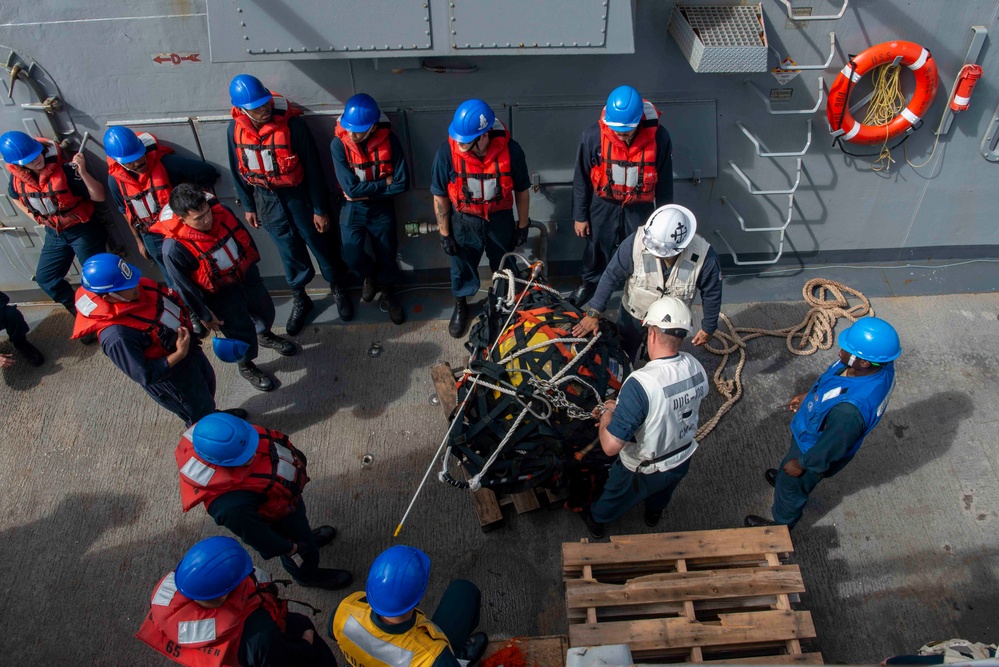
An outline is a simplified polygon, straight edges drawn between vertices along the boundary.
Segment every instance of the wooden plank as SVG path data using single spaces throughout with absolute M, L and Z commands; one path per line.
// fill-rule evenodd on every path
M 490 489 L 485 488 L 481 488 L 477 491 L 470 492 L 472 497 L 473 505 L 481 527 L 485 529 L 504 522 L 504 517 L 496 498 L 496 494 Z
M 685 617 L 692 621 L 697 621 L 693 601 L 688 599 L 683 602 L 684 608 L 684 613 Z M 690 661 L 696 663 L 703 662 L 703 656 L 701 648 L 696 646 L 691 649 L 689 657 Z M 686 574 L 686 563 L 682 558 L 676 562 L 677 573 L 681 574 Z
M 801 592 L 805 590 L 800 569 L 795 565 L 784 566 L 655 574 L 639 577 L 622 584 L 611 584 L 594 581 L 577 580 L 567 584 L 566 591 L 567 608 L 613 605 L 638 605 L 652 603 L 755 596 Z
M 431 367 L 430 371 L 431 379 L 441 407 L 444 412 L 445 418 L 449 418 L 457 403 L 457 389 L 454 376 L 450 366 L 447 362 L 442 362 Z
M 595 607 L 590 607 L 586 609 L 586 622 L 589 624 L 596 624 L 597 620 L 596 611 Z M 588 580 L 592 579 L 592 569 L 588 566 L 583 566 L 583 575 L 584 579 Z M 583 542 L 587 541 L 584 538 Z
M 773 526 L 632 536 L 608 543 L 579 544 L 575 543 L 564 543 L 562 549 L 563 570 L 567 572 L 577 571 L 584 565 L 612 564 L 616 566 L 721 556 L 725 557 L 793 551 L 787 526 Z
M 634 651 L 648 651 L 662 649 L 687 648 L 698 646 L 718 646 L 759 642 L 777 642 L 797 638 L 808 638 L 816 636 L 810 613 L 804 612 L 771 610 L 767 611 L 719 615 L 720 622 L 716 624 L 695 622 L 685 618 L 653 619 L 571 625 L 569 629 L 570 646 L 592 646 L 625 643 Z
M 787 610 L 791 609 L 790 601 L 786 594 L 778 594 L 774 608 L 782 610 Z M 802 652 L 800 641 L 796 639 L 787 641 L 787 649 L 789 654 L 801 654 Z M 766 555 L 768 564 L 772 568 L 778 567 L 780 563 L 777 554 L 771 553 Z M 794 592 L 804 592 L 802 591 L 791 591 Z
M 816 652 L 793 655 L 779 655 L 735 658 L 720 660 L 706 660 L 704 664 L 753 664 L 766 665 L 789 664 L 799 664 L 816 665 L 825 664 L 822 655 L 823 654 Z
M 528 512 L 540 509 L 540 503 L 534 490 L 530 490 L 512 494 L 513 503 L 518 514 L 522 514 Z

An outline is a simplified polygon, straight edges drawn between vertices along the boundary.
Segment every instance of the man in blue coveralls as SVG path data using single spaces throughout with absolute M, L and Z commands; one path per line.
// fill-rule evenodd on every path
M 793 439 L 779 469 L 768 469 L 765 474 L 768 483 L 775 488 L 772 511 L 773 521 L 752 514 L 745 518 L 745 526 L 785 524 L 792 529 L 800 519 L 809 495 L 822 479 L 837 474 L 853 459 L 866 437 L 881 419 L 888 405 L 895 382 L 894 360 L 901 355 L 899 336 L 890 323 L 875 317 L 864 317 L 839 334 L 837 341 L 840 348 L 839 357 L 817 380 L 810 390 L 791 399 L 788 407 L 795 415 L 791 423 Z
M 361 301 L 371 302 L 380 289 L 393 324 L 402 324 L 405 320 L 405 313 L 394 292 L 394 286 L 398 278 L 397 253 L 397 230 L 394 197 L 408 190 L 407 170 L 400 142 L 392 131 L 388 118 L 381 112 L 373 98 L 361 92 L 348 99 L 343 113 L 338 120 L 330 147 L 335 173 L 346 200 L 340 219 L 343 256 L 349 267 L 363 278 Z M 373 263 L 365 251 L 365 243 L 369 238 L 375 255 Z
M 232 80 L 229 90 L 232 106 L 232 116 L 227 135 L 230 168 L 238 197 L 245 211 L 246 222 L 256 228 L 263 226 L 277 246 L 292 293 L 292 309 L 286 327 L 288 335 L 299 334 L 313 305 L 305 289 L 316 273 L 308 251 L 312 252 L 319 264 L 322 275 L 328 281 L 341 319 L 347 321 L 353 318 L 353 306 L 342 285 L 346 270 L 342 262 L 335 233 L 330 233 L 325 184 L 317 146 L 299 108 L 280 95 L 272 93 L 257 78 L 247 74 L 239 74 Z
M 450 257 L 451 288 L 457 302 L 447 330 L 452 337 L 462 337 L 467 320 L 467 298 L 479 290 L 478 265 L 485 251 L 491 270 L 496 271 L 503 255 L 526 242 L 529 228 L 530 178 L 523 150 L 486 102 L 471 98 L 459 105 L 449 126 L 449 140 L 441 145 L 433 162 L 431 188 L 442 250 Z M 512 214 L 515 202 L 517 210 L 516 223 Z

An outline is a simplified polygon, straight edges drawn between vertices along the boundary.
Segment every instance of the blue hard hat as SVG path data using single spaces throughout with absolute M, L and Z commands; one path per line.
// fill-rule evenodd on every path
M 363 93 L 354 95 L 346 101 L 344 111 L 339 120 L 339 125 L 349 132 L 361 133 L 365 132 L 379 120 L 380 111 L 376 102 L 372 97 Z
M 0 153 L 7 164 L 22 165 L 29 163 L 42 153 L 43 147 L 41 143 L 24 132 L 16 131 L 8 131 L 0 136 Z
M 272 99 L 272 94 L 256 77 L 246 74 L 240 74 L 233 78 L 229 87 L 229 92 L 232 105 L 242 109 L 252 110 L 262 106 Z
M 215 336 L 213 339 L 213 349 L 215 354 L 221 361 L 229 363 L 239 362 L 249 349 L 249 344 L 240 340 Z
M 233 538 L 225 536 L 216 536 L 202 540 L 191 547 L 175 568 L 175 582 L 177 590 L 189 600 L 213 600 L 227 594 L 237 587 L 253 570 L 252 560 L 243 546 Z
M 449 136 L 458 143 L 471 143 L 491 129 L 496 119 L 495 113 L 485 101 L 478 99 L 471 99 L 464 102 L 457 107 L 452 121 L 449 126 Z
M 613 90 L 608 97 L 606 104 L 604 116 L 604 123 L 614 131 L 627 132 L 637 127 L 642 119 L 644 111 L 644 105 L 643 98 L 636 89 L 630 86 L 624 85 Z
M 81 283 L 84 288 L 94 293 L 101 294 L 126 290 L 136 287 L 141 277 L 141 271 L 135 266 L 129 264 L 117 255 L 110 253 L 99 253 L 88 258 L 81 269 Z
M 191 438 L 194 449 L 198 456 L 206 462 L 218 465 L 232 467 L 242 466 L 254 457 L 259 441 L 259 434 L 253 426 L 244 420 L 226 413 L 218 412 L 207 415 L 195 424 Z
M 393 617 L 402 615 L 415 608 L 423 597 L 429 581 L 430 559 L 423 551 L 410 546 L 398 545 L 385 550 L 375 559 L 369 571 L 366 584 L 366 593 L 367 601 L 376 614 L 385 617 Z
M 840 348 L 852 355 L 869 362 L 878 363 L 888 363 L 899 357 L 902 351 L 898 334 L 894 328 L 886 321 L 876 317 L 865 317 L 857 320 L 852 326 L 842 331 L 838 336 L 837 341 Z
M 104 144 L 106 155 L 120 164 L 125 164 L 137 161 L 146 154 L 146 147 L 131 128 L 120 126 L 112 126 L 105 131 L 104 138 Z

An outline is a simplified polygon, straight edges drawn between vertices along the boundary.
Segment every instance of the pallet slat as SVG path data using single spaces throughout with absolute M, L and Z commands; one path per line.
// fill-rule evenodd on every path
M 804 664 L 815 665 L 824 664 L 822 654 L 817 652 L 792 655 L 782 655 L 751 657 L 747 657 L 719 660 L 707 660 L 703 662 L 706 664 L 738 664 L 742 665 L 753 664 L 767 665 L 784 664 Z
M 797 565 L 784 565 L 774 567 L 711 570 L 657 574 L 640 577 L 623 584 L 607 584 L 596 581 L 577 581 L 567 586 L 567 608 L 572 609 L 578 607 L 616 605 L 632 605 L 716 598 L 747 597 L 785 593 L 799 593 L 805 590 L 800 571 Z
M 642 651 L 764 642 L 779 642 L 791 639 L 812 638 L 816 636 L 810 612 L 783 611 L 773 610 L 720 615 L 721 622 L 717 624 L 699 623 L 686 618 L 673 618 L 572 625 L 569 629 L 570 646 L 596 646 L 608 644 L 627 643 L 633 651 Z
M 785 553 L 794 551 L 786 526 L 767 526 L 767 527 L 685 532 L 645 535 L 626 540 L 620 539 L 611 542 L 586 545 L 567 543 L 563 545 L 563 569 L 568 572 L 577 571 L 584 565 L 612 564 L 617 567 L 627 564 L 642 564 L 686 559 L 695 561 L 702 558 L 760 555 L 770 552 Z

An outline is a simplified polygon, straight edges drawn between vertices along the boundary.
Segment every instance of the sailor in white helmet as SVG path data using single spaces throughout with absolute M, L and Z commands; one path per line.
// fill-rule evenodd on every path
M 691 341 L 696 347 L 706 343 L 716 329 L 722 301 L 722 275 L 718 256 L 705 239 L 696 234 L 697 221 L 690 209 L 670 203 L 655 210 L 644 227 L 625 239 L 618 248 L 601 277 L 596 292 L 585 308 L 585 317 L 572 329 L 575 336 L 587 335 L 598 329 L 598 322 L 614 291 L 624 288 L 618 322 L 623 348 L 633 362 L 641 343 L 642 329 L 640 323 L 649 307 L 661 296 L 674 296 L 690 307 L 696 292 L 700 291 L 703 309 L 700 329 Z
M 699 445 L 694 438 L 697 429 L 699 406 L 708 389 L 706 371 L 693 356 L 680 350 L 683 341 L 694 329 L 690 310 L 679 298 L 665 296 L 654 302 L 648 309 L 643 321 L 648 330 L 649 363 L 629 376 L 623 385 L 616 401 L 607 401 L 599 418 L 599 442 L 607 456 L 619 456 L 611 468 L 607 482 L 600 498 L 581 514 L 591 536 L 597 540 L 605 535 L 607 523 L 615 521 L 643 500 L 645 524 L 653 528 L 657 525 L 676 487 L 689 470 L 691 457 Z

